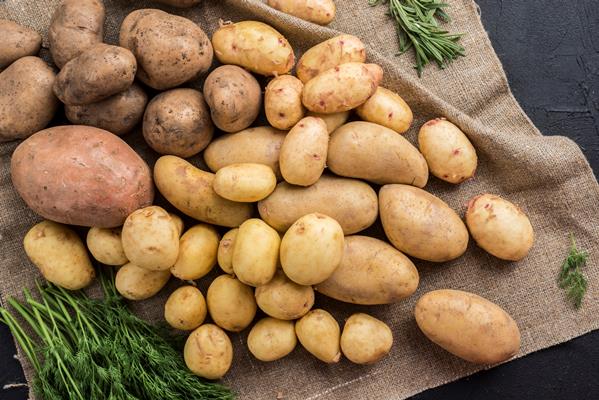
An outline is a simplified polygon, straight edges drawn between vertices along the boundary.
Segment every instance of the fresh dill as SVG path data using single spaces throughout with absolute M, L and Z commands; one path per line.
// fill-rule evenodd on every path
M 587 290 L 587 280 L 581 270 L 588 258 L 588 252 L 578 249 L 573 235 L 571 235 L 571 247 L 569 253 L 562 266 L 558 279 L 559 287 L 566 290 L 567 298 L 571 300 L 577 309 L 581 307 L 584 296 Z

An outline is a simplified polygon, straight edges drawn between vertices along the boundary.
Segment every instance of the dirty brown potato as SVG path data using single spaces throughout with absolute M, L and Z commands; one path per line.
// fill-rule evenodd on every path
M 258 306 L 263 312 L 272 317 L 282 320 L 294 320 L 302 317 L 311 309 L 314 304 L 314 291 L 311 286 L 300 285 L 290 280 L 281 270 L 278 270 L 272 280 L 265 284 L 256 288 L 255 293 L 256 301 Z
M 341 126 L 346 123 L 350 115 L 350 111 L 338 112 L 340 113 L 324 114 L 316 113 L 309 110 L 306 115 L 313 117 L 321 118 L 326 124 L 328 133 L 330 134 L 334 131 Z
M 180 287 L 170 294 L 164 306 L 164 318 L 171 327 L 181 330 L 192 330 L 198 327 L 204 322 L 207 312 L 206 303 L 204 297 L 198 288 L 194 286 L 189 285 Z
M 23 57 L 36 55 L 40 50 L 42 39 L 39 33 L 30 28 L 21 25 L 10 20 L 0 19 L 0 70 L 5 68 L 18 59 Z
M 297 17 L 301 19 L 323 25 L 327 25 L 334 19 L 336 11 L 336 7 L 333 0 L 267 0 L 268 5 L 280 11 Z
M 372 364 L 377 362 L 388 354 L 393 344 L 393 337 L 392 332 L 388 325 L 381 321 L 369 315 L 362 313 L 355 313 L 346 320 L 341 337 L 340 343 L 342 352 L 351 362 L 358 364 Z
M 203 1 L 201 0 L 156 0 L 160 3 L 171 6 L 179 8 L 189 8 L 201 3 Z
M 266 317 L 257 322 L 250 331 L 247 341 L 247 345 L 250 352 L 259 360 L 267 362 L 276 360 L 284 357 L 293 351 L 297 343 L 297 339 L 293 322 L 280 320 L 274 318 Z
M 296 321 L 295 328 L 296 334 L 298 339 L 304 348 L 318 359 L 326 363 L 338 363 L 341 357 L 340 340 L 340 330 L 339 325 L 332 315 L 326 311 L 321 309 L 314 309 L 300 319 Z
M 207 299 L 208 311 L 212 319 L 217 325 L 226 330 L 234 332 L 239 332 L 249 326 L 253 320 L 256 313 L 257 308 L 252 288 L 244 284 L 234 277 L 227 275 L 222 275 L 213 280 L 207 291 Z
M 219 234 L 213 226 L 206 224 L 197 224 L 186 231 L 180 239 L 179 252 L 176 262 L 171 268 L 171 273 L 176 277 L 183 280 L 194 280 L 202 278 L 209 273 L 216 264 L 217 254 L 219 242 Z
M 304 116 L 305 110 L 301 101 L 301 95 L 303 88 L 303 83 L 297 78 L 291 75 L 281 75 L 271 80 L 268 84 L 265 90 L 264 101 L 264 107 L 266 116 L 269 123 L 275 128 L 285 130 L 292 128 Z
M 88 232 L 86 238 L 86 244 L 88 249 L 94 258 L 102 264 L 114 266 L 120 266 L 126 264 L 128 261 L 123 249 L 121 235 L 121 228 L 102 228 L 92 227 Z
M 128 263 L 119 268 L 115 277 L 115 285 L 118 292 L 127 299 L 136 301 L 143 300 L 150 298 L 157 294 L 167 283 L 171 276 L 170 270 L 156 271 L 152 271 L 138 266 L 132 263 Z
M 399 133 L 404 133 L 409 129 L 413 119 L 413 114 L 409 106 L 397 93 L 382 87 L 378 87 L 375 93 L 363 104 L 356 109 L 357 114 L 364 120 L 384 126 L 393 130 Z
M 235 241 L 239 229 L 235 228 L 230 230 L 224 234 L 218 246 L 217 259 L 218 264 L 225 273 L 229 274 L 233 274 L 234 272 L 232 264 L 232 260 Z
M 241 282 L 254 287 L 263 285 L 269 282 L 273 277 L 276 271 L 279 259 L 279 249 L 281 240 L 277 231 L 272 228 L 262 220 L 257 218 L 254 218 L 244 221 L 240 226 L 235 239 L 232 261 L 234 273 Z
M 192 332 L 185 343 L 184 350 L 184 359 L 187 366 L 194 374 L 207 379 L 219 379 L 223 377 L 231 367 L 233 356 L 233 348 L 230 340 L 226 333 L 216 325 L 210 324 L 204 324 Z

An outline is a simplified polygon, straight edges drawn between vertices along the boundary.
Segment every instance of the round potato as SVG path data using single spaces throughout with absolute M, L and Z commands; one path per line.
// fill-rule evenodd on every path
M 238 202 L 255 202 L 264 199 L 273 191 L 276 186 L 276 177 L 271 168 L 263 164 L 243 163 L 232 164 L 221 169 L 216 173 L 213 185 L 214 191 L 223 198 Z
M 280 11 L 297 17 L 301 19 L 323 25 L 327 25 L 334 19 L 336 11 L 336 7 L 333 0 L 267 0 L 267 4 Z
M 205 224 L 199 224 L 192 227 L 184 233 L 180 240 L 178 257 L 175 263 L 171 268 L 171 273 L 176 277 L 183 280 L 195 280 L 203 277 L 210 272 L 216 263 L 217 254 L 219 243 L 219 236 L 216 230 L 212 226 Z
M 340 341 L 341 349 L 344 355 L 351 361 L 358 364 L 371 364 L 378 361 L 388 354 L 392 346 L 393 340 L 393 336 L 390 328 L 383 322 L 373 317 L 363 313 L 355 313 L 346 320 Z
M 204 297 L 198 288 L 191 286 L 184 286 L 175 290 L 168 298 L 164 307 L 164 315 L 165 319 L 170 326 L 176 329 L 183 330 L 192 330 L 198 327 L 203 323 L 207 313 L 206 303 Z
M 203 1 L 201 0 L 156 0 L 160 3 L 174 7 L 181 8 L 189 8 L 201 3 Z
M 260 219 L 254 218 L 248 220 L 241 224 L 236 236 L 232 258 L 232 265 L 235 274 L 240 281 L 251 286 L 259 286 L 268 283 L 273 277 L 277 268 L 279 253 L 279 249 L 281 240 L 278 232 Z
M 295 326 L 295 330 L 297 337 L 304 348 L 318 359 L 326 363 L 336 363 L 341 359 L 340 340 L 340 329 L 338 324 L 331 314 L 324 310 L 320 309 L 316 309 L 311 311 L 296 322 Z
M 277 270 L 276 274 L 270 282 L 256 288 L 255 295 L 258 307 L 269 316 L 282 320 L 292 320 L 300 318 L 306 314 L 312 307 L 314 303 L 314 291 L 311 286 L 306 286 L 300 285 L 290 280 L 281 270 Z
M 167 283 L 171 276 L 170 270 L 154 271 L 142 268 L 132 263 L 128 263 L 119 268 L 115 277 L 115 285 L 118 292 L 127 299 L 132 300 L 144 300 L 152 297 L 158 293 Z
M 25 236 L 23 242 L 26 254 L 39 270 L 46 280 L 59 286 L 71 290 L 77 290 L 88 286 L 93 280 L 95 273 L 84 245 L 79 237 L 74 231 L 63 225 L 50 221 L 42 221 L 31 228 Z
M 429 292 L 422 296 L 416 304 L 414 312 L 416 321 L 420 329 L 429 339 L 449 352 L 465 360 L 480 364 L 495 364 L 509 359 L 518 352 L 520 345 L 520 332 L 516 323 L 502 308 L 486 299 L 474 294 L 457 290 L 444 289 Z
M 184 347 L 184 359 L 187 366 L 194 374 L 207 379 L 219 379 L 223 377 L 231 367 L 233 352 L 231 341 L 225 332 L 217 326 L 212 324 L 205 324 L 193 331 L 188 338 Z
M 232 262 L 234 246 L 236 237 L 239 229 L 235 228 L 228 231 L 221 239 L 218 247 L 217 258 L 218 263 L 221 268 L 225 273 L 230 274 L 234 273 Z
M 534 231 L 529 219 L 519 207 L 497 195 L 489 194 L 482 194 L 470 200 L 466 214 L 466 223 L 471 234 L 478 246 L 498 258 L 513 261 L 521 260 L 527 255 L 534 243 Z
M 301 101 L 301 95 L 303 88 L 303 83 L 297 78 L 291 75 L 281 75 L 271 80 L 267 86 L 265 91 L 264 102 L 265 113 L 269 123 L 275 128 L 285 130 L 289 129 L 298 123 L 301 118 L 303 118 L 305 111 Z
M 34 30 L 7 19 L 0 19 L 0 36 L 2 39 L 2 48 L 0 48 L 0 69 L 4 69 L 17 60 L 26 56 L 32 56 L 38 53 L 40 49 L 42 40 L 41 35 Z
M 324 114 L 316 113 L 308 110 L 307 115 L 308 116 L 320 118 L 324 121 L 327 127 L 327 131 L 330 135 L 334 131 L 341 126 L 346 123 L 350 115 L 350 111 L 338 112 L 340 113 Z
M 86 243 L 88 248 L 93 257 L 102 264 L 116 266 L 120 266 L 126 264 L 128 261 L 123 249 L 121 235 L 121 228 L 101 228 L 93 227 L 87 232 Z
M 229 275 L 221 275 L 214 280 L 209 287 L 207 293 L 207 301 L 208 311 L 213 321 L 222 328 L 234 332 L 239 332 L 249 326 L 254 318 L 257 308 L 252 288 L 244 284 L 237 279 Z
M 258 359 L 265 362 L 274 361 L 284 357 L 293 351 L 297 343 L 297 338 L 295 332 L 293 321 L 285 321 L 267 317 L 257 322 L 252 328 L 248 336 L 247 343 L 249 351 Z
M 363 104 L 356 109 L 357 114 L 364 120 L 384 126 L 393 130 L 399 133 L 404 133 L 409 129 L 413 119 L 413 114 L 408 104 L 396 93 L 382 87 L 378 87 L 375 93 Z

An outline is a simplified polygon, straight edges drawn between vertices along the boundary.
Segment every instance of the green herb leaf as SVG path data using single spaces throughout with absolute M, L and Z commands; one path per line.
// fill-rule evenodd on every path
M 562 266 L 558 279 L 559 287 L 566 290 L 566 295 L 573 303 L 577 309 L 581 307 L 583 298 L 587 290 L 587 280 L 581 270 L 588 258 L 588 252 L 578 249 L 573 235 L 571 235 L 571 247 L 569 253 Z

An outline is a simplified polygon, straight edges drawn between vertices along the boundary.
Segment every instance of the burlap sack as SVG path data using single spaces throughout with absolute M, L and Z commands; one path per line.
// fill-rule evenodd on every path
M 479 152 L 479 167 L 476 178 L 456 187 L 432 178 L 427 189 L 442 198 L 462 215 L 469 197 L 486 192 L 497 193 L 520 205 L 530 217 L 536 233 L 536 243 L 528 257 L 518 264 L 500 261 L 471 244 L 466 254 L 455 261 L 442 264 L 416 262 L 422 277 L 418 293 L 402 303 L 368 308 L 348 305 L 318 297 L 317 306 L 330 310 L 340 323 L 353 311 L 366 311 L 390 324 L 394 334 L 394 346 L 387 358 L 373 366 L 354 365 L 345 360 L 335 365 L 324 365 L 300 348 L 283 360 L 270 363 L 259 362 L 249 354 L 245 344 L 247 333 L 231 336 L 235 350 L 234 365 L 224 381 L 245 399 L 273 399 L 280 395 L 288 399 L 400 399 L 473 373 L 483 368 L 462 361 L 429 342 L 418 330 L 412 312 L 415 300 L 425 292 L 440 288 L 462 289 L 476 293 L 500 305 L 514 317 L 522 331 L 522 346 L 518 357 L 559 343 L 599 328 L 599 272 L 596 258 L 599 253 L 599 187 L 587 162 L 577 146 L 564 137 L 543 137 L 522 111 L 510 92 L 505 75 L 480 21 L 475 3 L 471 0 L 451 0 L 452 30 L 466 33 L 462 41 L 468 54 L 443 71 L 431 66 L 419 80 L 414 72 L 412 56 L 396 57 L 397 43 L 394 25 L 385 17 L 386 7 L 369 8 L 366 0 L 337 0 L 338 16 L 329 28 L 320 27 L 277 12 L 257 0 L 205 0 L 200 6 L 188 11 L 173 11 L 191 18 L 209 33 L 215 30 L 219 19 L 238 21 L 253 18 L 272 24 L 287 36 L 298 54 L 322 40 L 343 32 L 357 35 L 367 43 L 368 59 L 383 66 L 385 73 L 384 86 L 399 92 L 413 108 L 416 119 L 407 137 L 413 141 L 418 128 L 426 119 L 445 115 L 465 131 Z M 27 209 L 12 188 L 9 175 L 10 155 L 17 143 L 0 146 L 1 261 L 0 288 L 4 297 L 18 294 L 23 287 L 30 287 L 38 273 L 26 259 L 21 242 L 26 230 L 39 218 Z M 570 233 L 574 233 L 580 246 L 590 251 L 591 257 L 586 272 L 589 279 L 589 291 L 582 309 L 576 312 L 556 284 L 556 277 L 568 248 Z M 57 0 L 7 0 L 0 4 L 0 17 L 13 19 L 45 34 Z M 138 8 L 159 6 L 149 1 L 127 1 L 105 0 L 107 10 L 106 41 L 115 42 L 120 23 L 127 13 Z M 157 298 L 136 306 L 143 316 L 158 319 L 167 289 Z M 155 158 L 135 133 L 126 138 L 152 163 Z M 24 362 L 25 372 L 29 378 L 32 369 Z

